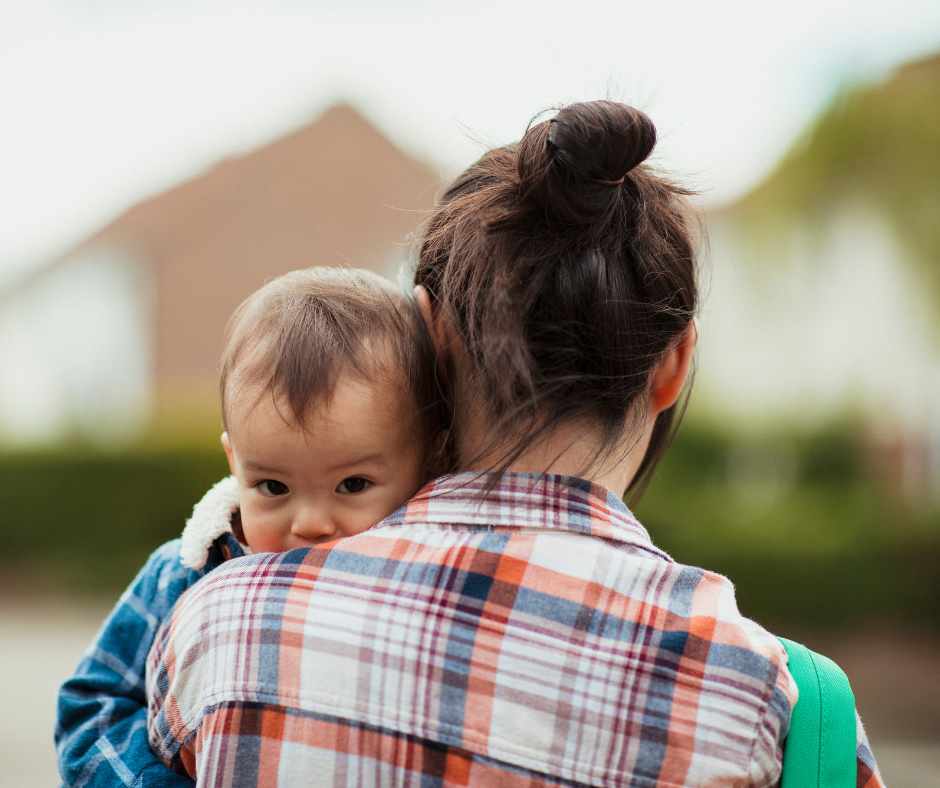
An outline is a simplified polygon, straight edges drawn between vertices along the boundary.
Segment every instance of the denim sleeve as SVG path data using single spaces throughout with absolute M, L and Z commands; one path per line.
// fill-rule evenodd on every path
M 172 540 L 155 551 L 119 600 L 76 669 L 59 689 L 55 738 L 60 774 L 66 786 L 193 786 L 194 782 L 165 766 L 150 749 L 147 736 L 147 703 L 145 695 L 145 665 L 148 652 L 160 623 L 165 619 L 182 593 L 207 572 L 185 568 L 179 561 L 179 540 Z

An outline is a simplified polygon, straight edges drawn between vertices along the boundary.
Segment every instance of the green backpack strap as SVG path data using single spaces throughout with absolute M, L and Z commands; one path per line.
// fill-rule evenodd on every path
M 779 638 L 788 655 L 788 668 L 799 689 L 799 699 L 792 712 L 790 727 L 784 746 L 782 788 L 853 788 L 856 784 L 856 723 L 855 700 L 848 678 L 836 663 L 798 643 L 784 638 Z

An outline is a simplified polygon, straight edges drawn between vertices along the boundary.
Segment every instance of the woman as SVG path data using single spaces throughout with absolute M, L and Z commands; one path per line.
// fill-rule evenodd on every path
M 433 481 L 394 515 L 364 534 L 323 547 L 233 562 L 193 590 L 153 651 L 151 743 L 163 758 L 212 785 L 274 785 L 314 779 L 317 784 L 670 785 L 773 785 L 780 775 L 781 747 L 797 692 L 776 638 L 739 614 L 730 581 L 714 573 L 678 564 L 656 547 L 620 497 L 639 492 L 666 445 L 694 351 L 695 278 L 693 228 L 683 192 L 643 165 L 655 142 L 655 128 L 643 113 L 612 101 L 572 105 L 529 129 L 519 144 L 490 151 L 450 186 L 426 228 L 416 274 L 416 294 L 453 398 L 453 445 L 460 473 Z M 867 742 L 859 726 L 859 785 L 881 784 Z

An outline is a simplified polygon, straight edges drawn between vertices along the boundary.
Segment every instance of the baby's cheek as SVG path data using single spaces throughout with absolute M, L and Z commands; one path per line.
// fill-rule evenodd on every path
M 242 527 L 247 544 L 253 552 L 278 552 L 283 550 L 283 536 L 277 527 L 276 518 L 266 517 L 261 513 L 249 509 L 246 513 L 243 509 L 242 518 Z

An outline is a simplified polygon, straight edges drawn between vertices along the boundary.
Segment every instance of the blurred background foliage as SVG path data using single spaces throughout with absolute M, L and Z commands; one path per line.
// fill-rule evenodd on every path
M 663 461 L 646 497 L 636 506 L 638 515 L 660 544 L 678 560 L 714 570 L 733 578 L 743 612 L 779 632 L 825 629 L 829 631 L 887 624 L 937 628 L 940 623 L 937 596 L 940 585 L 940 509 L 926 500 L 913 501 L 886 486 L 871 455 L 864 425 L 848 418 L 810 429 L 780 425 L 772 432 L 739 436 L 714 423 L 695 421 L 685 424 Z
M 940 188 L 940 55 L 906 64 L 888 79 L 874 84 L 846 84 L 765 179 L 737 205 L 742 227 L 749 230 L 754 240 L 763 239 L 764 245 L 774 243 L 771 230 L 796 226 L 812 231 L 826 227 L 826 218 L 847 200 L 863 200 L 888 220 L 940 309 Z
M 655 539 L 678 560 L 726 574 L 735 581 L 743 612 L 779 630 L 824 628 L 830 631 L 875 622 L 940 627 L 936 601 L 940 580 L 940 508 L 915 503 L 886 491 L 867 463 L 863 426 L 848 419 L 811 430 L 781 427 L 773 434 L 738 436 L 703 416 L 693 416 L 685 422 L 646 494 L 634 508 Z M 198 435 L 188 442 L 151 438 L 116 452 L 79 444 L 0 455 L 0 509 L 5 515 L 6 550 L 2 568 L 7 581 L 72 594 L 115 594 L 128 583 L 153 547 L 179 534 L 192 506 L 212 483 L 228 472 L 219 444 Z

